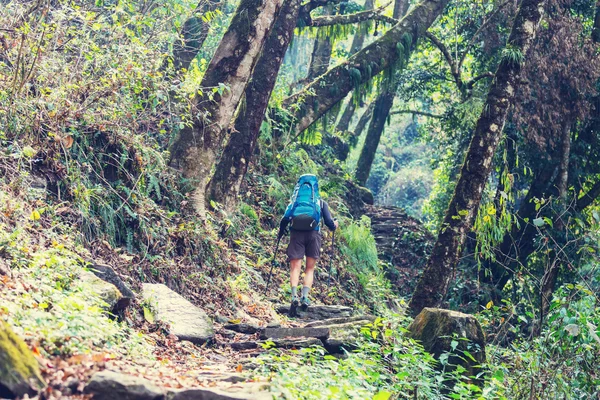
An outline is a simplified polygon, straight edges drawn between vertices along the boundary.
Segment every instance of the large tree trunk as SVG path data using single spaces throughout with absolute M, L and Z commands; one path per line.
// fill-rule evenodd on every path
M 352 118 L 356 110 L 357 104 L 356 100 L 351 98 L 344 110 L 336 127 L 336 131 L 344 132 L 348 131 Z M 362 29 L 354 35 L 354 37 L 351 46 L 349 55 L 352 56 L 353 55 L 362 49 L 366 36 L 366 31 Z M 374 0 L 366 0 L 364 7 L 365 10 L 371 10 L 374 6 Z
M 186 20 L 180 34 L 182 40 L 177 40 L 174 44 L 172 61 L 175 72 L 187 69 L 198 53 L 207 37 L 211 24 L 204 19 L 206 15 L 215 11 L 222 2 L 219 0 L 201 0 L 197 6 L 192 17 Z
M 357 124 L 354 129 L 354 130 L 350 138 L 349 144 L 352 149 L 357 143 L 359 138 L 364 130 L 367 126 L 372 116 L 375 109 L 375 101 L 371 101 L 363 113 Z
M 515 52 L 521 53 L 519 59 L 504 57 L 499 65 L 477 124 L 451 201 L 430 257 L 409 304 L 412 314 L 416 315 L 425 307 L 436 307 L 440 306 L 447 292 L 466 235 L 471 229 L 478 210 L 483 191 L 491 170 L 492 160 L 501 136 L 509 109 L 514 100 L 516 91 L 521 82 L 521 66 L 526 61 L 527 53 L 531 45 L 541 18 L 543 0 L 523 0 L 517 13 L 507 45 Z
M 238 6 L 227 31 L 221 41 L 215 54 L 206 71 L 200 87 L 207 89 L 202 98 L 196 99 L 197 113 L 199 117 L 194 119 L 193 126 L 182 129 L 176 137 L 171 150 L 171 165 L 182 170 L 183 176 L 191 181 L 193 186 L 193 206 L 201 215 L 205 210 L 204 195 L 210 172 L 216 160 L 217 154 L 221 147 L 224 134 L 230 123 L 243 95 L 257 59 L 262 49 L 268 33 L 272 27 L 283 0 L 242 0 Z M 215 97 L 210 99 L 208 90 L 221 87 L 226 86 L 219 92 L 211 92 Z
M 409 42 L 412 48 L 419 37 L 426 31 L 450 0 L 423 0 L 418 4 L 397 24 L 388 31 L 380 38 L 350 58 L 344 63 L 330 69 L 298 93 L 290 97 L 284 101 L 284 108 L 291 112 L 295 119 L 293 133 L 298 134 L 305 130 L 342 99 L 351 91 L 392 65 L 400 59 L 406 58 L 406 52 L 397 45 Z
M 301 0 L 286 0 L 271 32 L 265 44 L 263 52 L 257 62 L 252 78 L 246 90 L 245 97 L 245 103 L 238 113 L 228 141 L 208 187 L 208 198 L 223 204 L 229 208 L 234 205 L 257 142 L 262 122 L 268 105 L 269 99 L 276 82 L 277 76 L 293 34 L 301 4 Z

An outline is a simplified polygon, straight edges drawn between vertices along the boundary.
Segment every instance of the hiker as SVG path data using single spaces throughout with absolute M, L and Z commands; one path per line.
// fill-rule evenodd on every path
M 308 174 L 300 177 L 292 195 L 291 200 L 280 223 L 278 239 L 284 236 L 287 226 L 290 226 L 290 240 L 287 249 L 287 254 L 290 261 L 290 275 L 292 295 L 291 311 L 292 315 L 300 304 L 302 310 L 306 311 L 310 304 L 308 294 L 313 284 L 315 266 L 320 256 L 322 237 L 320 230 L 321 218 L 323 218 L 325 225 L 333 232 L 338 226 L 338 222 L 332 219 L 328 204 L 320 198 L 317 176 Z M 306 255 L 306 267 L 301 296 L 297 294 L 302 262 Z

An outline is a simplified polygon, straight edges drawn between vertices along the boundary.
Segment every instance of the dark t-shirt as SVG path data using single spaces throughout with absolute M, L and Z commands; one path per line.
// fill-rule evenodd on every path
M 325 225 L 332 231 L 336 230 L 335 224 L 330 212 L 328 205 L 324 200 L 320 200 L 321 204 L 321 214 Z M 289 223 L 291 219 L 283 217 L 280 222 L 280 232 L 283 232 Z

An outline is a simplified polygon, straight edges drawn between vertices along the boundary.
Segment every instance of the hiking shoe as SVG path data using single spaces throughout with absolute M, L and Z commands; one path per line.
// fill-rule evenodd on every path
M 289 317 L 296 317 L 296 311 L 298 307 L 300 304 L 300 299 L 298 296 L 294 296 L 292 299 L 292 300 L 289 312 Z
M 301 310 L 306 312 L 310 304 L 310 299 L 309 301 L 308 297 L 302 297 L 300 301 Z

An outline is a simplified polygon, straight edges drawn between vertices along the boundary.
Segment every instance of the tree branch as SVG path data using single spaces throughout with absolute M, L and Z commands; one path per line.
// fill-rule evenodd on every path
M 429 117 L 434 118 L 443 118 L 443 115 L 430 113 L 422 111 L 406 109 L 404 110 L 397 110 L 390 112 L 390 115 L 403 114 L 409 114 L 420 115 Z
M 494 76 L 495 75 L 491 72 L 486 72 L 473 78 L 468 82 L 467 81 L 466 87 L 467 89 L 471 90 L 477 81 L 487 78 L 493 78 Z
M 394 25 L 398 22 L 396 19 L 386 16 L 381 13 L 387 6 L 387 5 L 377 9 L 364 11 L 350 14 L 329 16 L 324 16 L 312 18 L 310 21 L 304 21 L 306 26 L 319 27 L 337 25 L 343 25 L 359 23 L 369 20 L 376 20 L 393 25 Z
M 462 91 L 464 87 L 460 72 L 456 63 L 447 47 L 436 37 L 431 33 L 427 31 L 424 36 L 432 42 L 440 51 L 446 60 L 450 68 L 451 73 L 454 78 L 455 82 L 460 90 Z
M 582 212 L 586 208 L 592 204 L 600 195 L 600 181 L 595 184 L 592 187 L 589 191 L 579 198 L 578 198 L 574 208 L 578 212 Z

